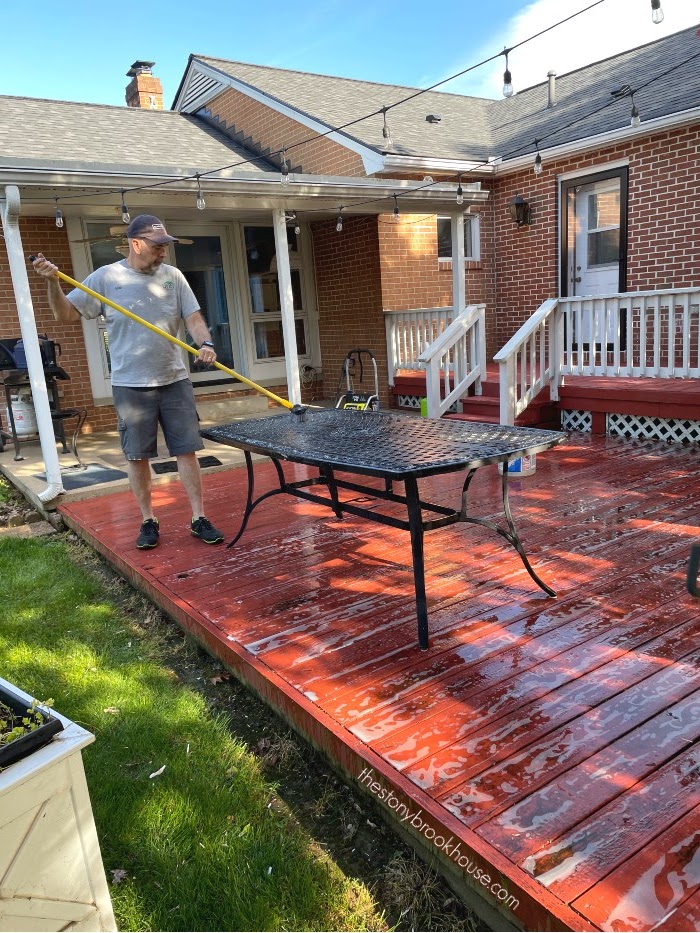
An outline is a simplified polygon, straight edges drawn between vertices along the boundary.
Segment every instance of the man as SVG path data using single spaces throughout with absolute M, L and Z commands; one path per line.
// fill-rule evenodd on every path
M 135 545 L 141 550 L 158 546 L 160 526 L 152 508 L 150 459 L 157 456 L 157 429 L 160 421 L 170 455 L 177 458 L 178 471 L 192 508 L 191 534 L 209 544 L 220 543 L 224 537 L 204 516 L 201 474 L 195 452 L 205 447 L 200 436 L 192 384 L 179 347 L 77 288 L 65 295 L 57 278 L 57 267 L 39 253 L 33 264 L 36 271 L 48 280 L 48 302 L 58 322 L 71 322 L 78 314 L 90 320 L 105 315 L 112 371 L 113 398 L 131 487 L 144 519 Z M 86 278 L 85 285 L 176 337 L 182 320 L 199 349 L 198 362 L 211 365 L 216 359 L 214 345 L 195 296 L 179 269 L 164 263 L 166 244 L 177 241 L 156 216 L 144 214 L 134 218 L 126 230 L 130 252 L 125 259 L 100 268 Z

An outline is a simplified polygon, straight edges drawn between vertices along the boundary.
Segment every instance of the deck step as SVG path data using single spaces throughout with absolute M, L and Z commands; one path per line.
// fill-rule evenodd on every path
M 613 378 L 609 377 L 566 376 L 560 388 L 558 402 L 550 402 L 548 390 L 544 390 L 516 420 L 516 424 L 524 426 L 555 427 L 560 424 L 560 411 L 580 411 L 591 412 L 593 419 L 593 433 L 605 433 L 605 415 L 614 414 L 683 421 L 700 422 L 700 379 Z M 482 395 L 468 395 L 460 401 L 461 411 L 445 417 L 496 424 L 500 420 L 498 371 L 489 366 L 486 379 L 482 382 Z M 403 371 L 396 378 L 393 393 L 396 398 L 402 395 L 424 396 L 426 392 L 424 372 Z

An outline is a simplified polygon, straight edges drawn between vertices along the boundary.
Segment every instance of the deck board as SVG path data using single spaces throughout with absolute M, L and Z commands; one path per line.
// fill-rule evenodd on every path
M 700 907 L 697 847 L 700 769 L 700 602 L 685 594 L 684 575 L 689 546 L 700 536 L 700 495 L 696 448 L 577 435 L 538 458 L 536 475 L 511 482 L 511 503 L 523 542 L 534 568 L 559 594 L 551 600 L 536 587 L 514 551 L 487 529 L 457 525 L 425 535 L 431 650 L 418 651 L 408 534 L 355 517 L 339 520 L 325 507 L 279 495 L 261 504 L 236 548 L 207 547 L 189 535 L 189 515 L 179 482 L 159 483 L 154 492 L 162 543 L 152 552 L 139 552 L 132 546 L 140 519 L 128 492 L 68 503 L 61 508 L 66 521 L 313 741 L 368 793 L 395 795 L 385 812 L 426 849 L 462 871 L 462 878 L 514 924 L 525 929 L 697 929 Z M 232 538 L 245 502 L 245 470 L 237 469 L 205 476 L 207 512 Z M 478 471 L 468 499 L 477 514 L 499 518 L 500 482 L 494 467 Z M 456 503 L 462 478 L 449 474 L 425 481 L 426 499 Z M 402 507 L 343 489 L 341 498 L 400 514 Z M 258 493 L 275 482 L 273 468 L 264 460 L 255 465 Z M 431 841 L 430 832 L 457 840 L 462 863 Z M 287 464 L 289 474 L 302 479 L 307 468 Z M 420 826 L 406 817 L 420 812 Z

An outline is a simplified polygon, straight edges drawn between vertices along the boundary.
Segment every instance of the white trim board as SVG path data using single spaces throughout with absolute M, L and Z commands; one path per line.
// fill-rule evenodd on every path
M 173 109 L 191 113 L 200 108 L 228 86 L 252 99 L 301 124 L 357 154 L 361 157 L 366 173 L 370 175 L 382 171 L 384 167 L 384 157 L 376 151 L 360 143 L 344 133 L 336 131 L 329 132 L 331 127 L 286 104 L 248 84 L 195 59 L 189 64 L 190 72 Z M 186 109 L 181 109 L 180 103 L 196 74 L 201 74 L 218 82 L 219 86 L 199 96 L 194 103 Z

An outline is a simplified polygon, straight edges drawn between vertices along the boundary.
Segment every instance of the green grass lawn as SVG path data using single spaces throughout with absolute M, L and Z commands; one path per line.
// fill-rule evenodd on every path
M 274 807 L 275 788 L 261 771 L 259 760 L 231 736 L 224 720 L 211 714 L 201 695 L 179 683 L 171 671 L 159 661 L 158 637 L 132 624 L 128 608 L 120 606 L 99 574 L 74 562 L 67 537 L 0 539 L 0 573 L 3 594 L 0 612 L 0 675 L 41 700 L 53 696 L 56 709 L 97 735 L 83 755 L 107 878 L 118 868 L 128 873 L 122 882 L 109 885 L 120 930 L 385 930 L 388 926 L 365 886 L 346 876 L 285 810 Z

